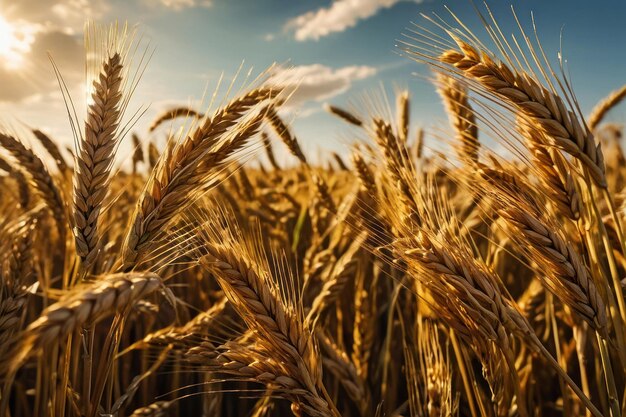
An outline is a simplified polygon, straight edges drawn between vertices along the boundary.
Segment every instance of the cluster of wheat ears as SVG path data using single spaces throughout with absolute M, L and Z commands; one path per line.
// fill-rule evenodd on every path
M 453 15 L 449 22 L 430 17 L 407 32 L 398 49 L 429 68 L 450 120 L 450 128 L 428 133 L 410 126 L 408 93 L 399 91 L 395 107 L 372 97 L 348 110 L 328 105 L 328 111 L 343 120 L 356 141 L 348 159 L 336 154 L 326 163 L 309 162 L 282 110 L 291 93 L 265 75 L 213 100 L 211 112 L 177 107 L 156 118 L 145 140 L 133 135 L 132 170 L 118 168 L 116 152 L 130 125 L 125 111 L 142 70 L 135 38 L 122 27 L 88 28 L 89 95 L 84 123 L 70 113 L 76 141 L 72 156 L 42 132 L 0 134 L 3 197 L 0 202 L 1 264 L 0 303 L 0 416 L 263 416 L 268 415 L 325 416 L 616 416 L 626 415 L 626 308 L 623 278 L 626 274 L 626 166 L 619 142 L 622 127 L 602 122 L 605 114 L 626 95 L 625 87 L 603 100 L 587 118 L 581 113 L 566 77 L 553 69 L 533 33 L 506 39 L 493 19 L 484 19 L 492 52 Z M 298 163 L 278 162 L 272 147 L 281 142 Z M 170 137 L 163 148 L 153 142 L 160 132 Z M 44 156 L 24 144 L 30 141 L 48 153 Z

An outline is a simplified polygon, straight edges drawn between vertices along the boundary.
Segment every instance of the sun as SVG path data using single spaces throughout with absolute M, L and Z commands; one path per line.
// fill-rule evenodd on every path
M 33 40 L 32 33 L 26 29 L 10 23 L 4 16 L 0 15 L 0 58 L 6 69 L 19 69 L 23 64 L 24 58 L 24 54 L 30 51 L 30 46 Z

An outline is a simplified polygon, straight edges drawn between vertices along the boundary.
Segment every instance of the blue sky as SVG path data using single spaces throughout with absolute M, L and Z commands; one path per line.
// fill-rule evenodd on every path
M 446 120 L 434 88 L 423 78 L 429 74 L 425 67 L 399 55 L 396 42 L 413 22 L 423 22 L 420 13 L 447 15 L 444 5 L 448 5 L 475 33 L 484 39 L 484 31 L 469 0 L 446 1 L 352 0 L 321 1 L 267 0 L 93 0 L 0 0 L 0 15 L 25 42 L 15 51 L 29 69 L 21 72 L 0 63 L 0 85 L 10 86 L 0 93 L 0 112 L 13 114 L 20 121 L 42 127 L 57 137 L 71 143 L 69 126 L 45 51 L 50 51 L 68 81 L 73 94 L 79 95 L 83 74 L 82 25 L 86 16 L 103 23 L 115 20 L 137 23 L 155 51 L 135 94 L 133 105 L 151 105 L 135 128 L 143 136 L 153 115 L 171 105 L 183 103 L 197 104 L 207 89 L 212 91 L 221 73 L 229 80 L 241 65 L 258 73 L 276 61 L 289 71 L 292 79 L 299 79 L 306 88 L 289 116 L 304 148 L 314 153 L 321 149 L 343 150 L 354 132 L 321 110 L 324 102 L 347 106 L 368 92 L 380 91 L 382 85 L 392 95 L 395 86 L 411 90 L 413 120 L 422 127 L 444 126 Z M 542 43 L 551 58 L 556 59 L 561 40 L 576 93 L 584 111 L 588 111 L 599 98 L 626 82 L 626 1 L 526 0 L 512 2 L 526 28 L 530 28 L 530 11 L 534 13 Z M 493 1 L 489 4 L 506 34 L 517 32 L 508 1 Z M 610 117 L 622 122 L 626 112 L 618 107 Z M 0 57 L 7 48 L 2 47 L 2 22 L 0 18 Z

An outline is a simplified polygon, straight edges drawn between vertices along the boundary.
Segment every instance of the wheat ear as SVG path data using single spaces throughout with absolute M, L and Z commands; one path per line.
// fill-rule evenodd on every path
M 162 286 L 162 280 L 154 273 L 123 273 L 106 276 L 92 284 L 87 284 L 77 288 L 43 311 L 40 317 L 28 326 L 21 337 L 11 364 L 12 371 L 16 370 L 32 351 L 44 348 L 62 339 L 86 324 L 95 322 L 110 314 L 123 311 L 137 301 L 142 299 Z
M 133 411 L 130 417 L 167 417 L 169 414 L 169 409 L 172 403 L 168 401 L 158 401 L 147 406 L 139 408 Z
M 485 89 L 513 105 L 533 123 L 545 132 L 554 145 L 580 160 L 587 169 L 597 185 L 603 188 L 607 187 L 605 173 L 604 160 L 600 145 L 596 143 L 593 135 L 584 122 L 578 119 L 574 113 L 568 110 L 562 98 L 545 88 L 527 73 L 520 73 L 508 67 L 504 62 L 494 60 L 488 53 L 481 52 L 471 45 L 453 36 L 460 50 L 447 50 L 438 57 L 441 62 L 453 66 L 464 76 L 475 81 Z
M 250 323 L 250 327 L 265 336 L 266 341 L 296 365 L 303 385 L 312 389 L 321 383 L 321 372 L 313 337 L 291 310 L 284 305 L 267 279 L 265 271 L 258 270 L 251 261 L 243 259 L 242 254 L 237 255 L 227 248 L 214 245 L 206 248 L 209 254 L 201 258 L 201 264 L 213 271 L 219 279 L 234 307 L 239 311 L 245 321 Z
M 348 112 L 348 111 L 336 106 L 327 104 L 324 107 L 328 112 L 334 115 L 352 125 L 360 127 L 364 124 L 361 119 L 352 113 Z
M 32 151 L 28 149 L 20 142 L 11 136 L 0 133 L 0 145 L 10 152 L 12 156 L 16 159 L 30 179 L 33 186 L 53 215 L 60 235 L 61 241 L 65 240 L 66 220 L 63 200 L 59 191 L 56 186 L 52 177 L 42 162 Z
M 144 162 L 144 153 L 141 142 L 137 134 L 133 133 L 131 136 L 134 151 L 132 156 L 133 172 L 135 175 L 137 172 L 137 164 Z
M 156 165 L 160 157 L 160 153 L 158 149 L 155 144 L 151 141 L 148 145 L 148 162 L 151 169 L 153 169 Z
M 19 195 L 18 197 L 20 206 L 24 209 L 28 208 L 31 198 L 27 179 L 22 172 L 18 169 L 13 168 L 8 162 L 1 158 L 0 159 L 0 170 L 4 171 L 12 177 L 16 181 Z
M 526 145 L 531 154 L 533 163 L 538 170 L 539 178 L 543 184 L 545 192 L 551 197 L 551 201 L 557 206 L 558 210 L 569 217 L 574 220 L 578 219 L 580 215 L 580 196 L 576 186 L 574 178 L 571 173 L 564 157 L 554 149 L 549 147 L 542 131 L 536 129 L 520 120 L 517 125 L 518 130 L 521 132 L 526 142 Z
M 397 95 L 396 103 L 397 119 L 397 130 L 398 138 L 402 143 L 406 143 L 408 139 L 409 130 L 410 124 L 410 101 L 409 92 L 405 90 L 401 92 Z
M 260 127 L 263 114 L 258 115 L 242 126 L 237 123 L 250 111 L 261 102 L 271 99 L 277 94 L 277 90 L 255 89 L 230 103 L 196 129 L 171 151 L 171 156 L 167 153 L 162 154 L 150 177 L 133 213 L 122 247 L 122 269 L 127 270 L 133 267 L 150 246 L 153 239 L 174 216 L 194 201 L 194 197 L 213 184 L 212 177 L 227 158 L 243 147 L 252 136 L 257 133 Z M 232 128 L 235 132 L 228 132 Z
M 359 374 L 354 364 L 344 350 L 340 349 L 327 335 L 322 335 L 318 338 L 322 350 L 325 354 L 323 358 L 323 363 L 327 370 L 338 379 L 343 386 L 351 400 L 357 405 L 362 416 L 368 415 L 371 402 L 371 397 L 364 376 Z
M 288 149 L 301 162 L 306 165 L 307 163 L 307 159 L 302 150 L 296 138 L 287 125 L 280 117 L 274 107 L 269 107 L 266 113 L 266 117 L 272 128 Z
M 156 130 L 160 125 L 167 121 L 181 117 L 192 118 L 202 118 L 203 115 L 192 109 L 188 107 L 177 107 L 172 109 L 167 110 L 158 115 L 149 126 L 149 131 L 152 132 Z
M 607 113 L 613 108 L 621 102 L 626 96 L 626 84 L 620 88 L 612 92 L 606 97 L 599 102 L 593 109 L 588 117 L 588 124 L 590 128 L 593 132 L 602 121 Z
M 543 222 L 536 212 L 512 205 L 499 208 L 498 213 L 520 232 L 524 239 L 519 242 L 530 248 L 532 257 L 541 268 L 545 275 L 538 276 L 550 291 L 558 298 L 573 309 L 598 332 L 605 334 L 607 325 L 606 308 L 599 293 L 578 253 L 574 248 L 562 235 L 558 227 Z
M 438 91 L 444 103 L 451 124 L 454 128 L 459 146 L 459 156 L 462 161 L 467 161 L 471 164 L 477 162 L 479 149 L 478 130 L 476 123 L 476 118 L 472 107 L 470 103 L 467 88 L 460 82 L 449 76 L 437 74 L 437 83 Z
M 312 391 L 307 387 L 302 385 L 302 381 L 295 377 L 292 371 L 278 360 L 274 359 L 272 354 L 266 351 L 248 348 L 243 348 L 235 343 L 229 342 L 223 346 L 223 351 L 213 360 L 220 364 L 219 370 L 243 378 L 249 379 L 266 385 L 270 390 L 276 390 L 278 394 L 292 402 L 292 410 L 296 416 L 303 414 L 312 417 L 340 417 L 339 413 L 324 399 L 320 395 L 317 391 Z
M 261 136 L 261 137 L 267 157 L 271 165 L 274 169 L 278 171 L 281 169 L 276 160 L 271 141 L 267 133 L 263 132 L 262 131 Z
M 61 174 L 63 175 L 68 172 L 69 168 L 65 159 L 62 155 L 59 146 L 47 135 L 40 130 L 34 129 L 32 132 L 39 141 L 54 160 Z
M 0 287 L 0 357 L 5 354 L 11 345 L 13 334 L 18 331 L 22 324 L 24 315 L 23 308 L 27 300 L 29 277 L 32 273 L 32 232 L 36 223 L 27 222 L 24 226 L 20 226 L 15 230 L 8 230 L 8 236 L 4 236 L 5 243 L 1 246 L 4 252 L 0 266 L 0 276 L 2 280 Z
M 358 256 L 359 252 L 362 247 L 367 236 L 367 232 L 358 236 L 332 267 L 329 277 L 323 284 L 322 288 L 313 301 L 306 322 L 314 325 L 323 311 L 335 302 L 351 277 L 354 277 L 358 261 Z
M 110 174 L 117 143 L 117 133 L 121 109 L 122 97 L 122 58 L 119 53 L 115 53 L 105 60 L 98 78 L 93 84 L 94 90 L 92 96 L 93 103 L 89 105 L 84 135 L 77 151 L 76 164 L 74 172 L 73 215 L 73 231 L 75 236 L 76 250 L 82 261 L 82 265 L 85 271 L 89 270 L 98 254 L 100 237 L 98 229 L 98 224 L 103 201 L 108 191 Z

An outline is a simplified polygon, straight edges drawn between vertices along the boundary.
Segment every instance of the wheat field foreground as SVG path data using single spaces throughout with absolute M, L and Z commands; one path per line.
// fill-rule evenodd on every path
M 153 120 L 149 131 L 169 134 L 165 147 L 132 132 L 140 113 L 129 107 L 131 94 L 139 88 L 149 53 L 135 32 L 125 25 L 86 26 L 88 100 L 85 109 L 75 109 L 63 81 L 63 71 L 55 66 L 76 140 L 71 151 L 41 131 L 6 128 L 0 134 L 3 197 L 0 201 L 0 415 L 9 417 L 52 416 L 120 417 L 161 416 L 308 416 L 312 417 L 489 416 L 626 416 L 626 160 L 620 146 L 622 126 L 603 122 L 606 114 L 626 96 L 626 86 L 613 92 L 588 115 L 582 114 L 565 70 L 551 62 L 531 27 L 503 28 L 483 9 L 486 36 L 479 38 L 454 17 L 421 17 L 400 39 L 397 49 L 431 81 L 449 118 L 449 130 L 430 131 L 411 125 L 411 96 L 401 88 L 385 98 L 369 96 L 351 109 L 329 104 L 326 109 L 357 141 L 345 151 L 316 159 L 304 151 L 285 108 L 297 90 L 284 86 L 271 70 L 237 78 L 203 108 L 173 107 Z M 122 141 L 132 141 L 132 155 L 118 153 Z M 296 163 L 285 163 L 278 152 L 288 152 Z

